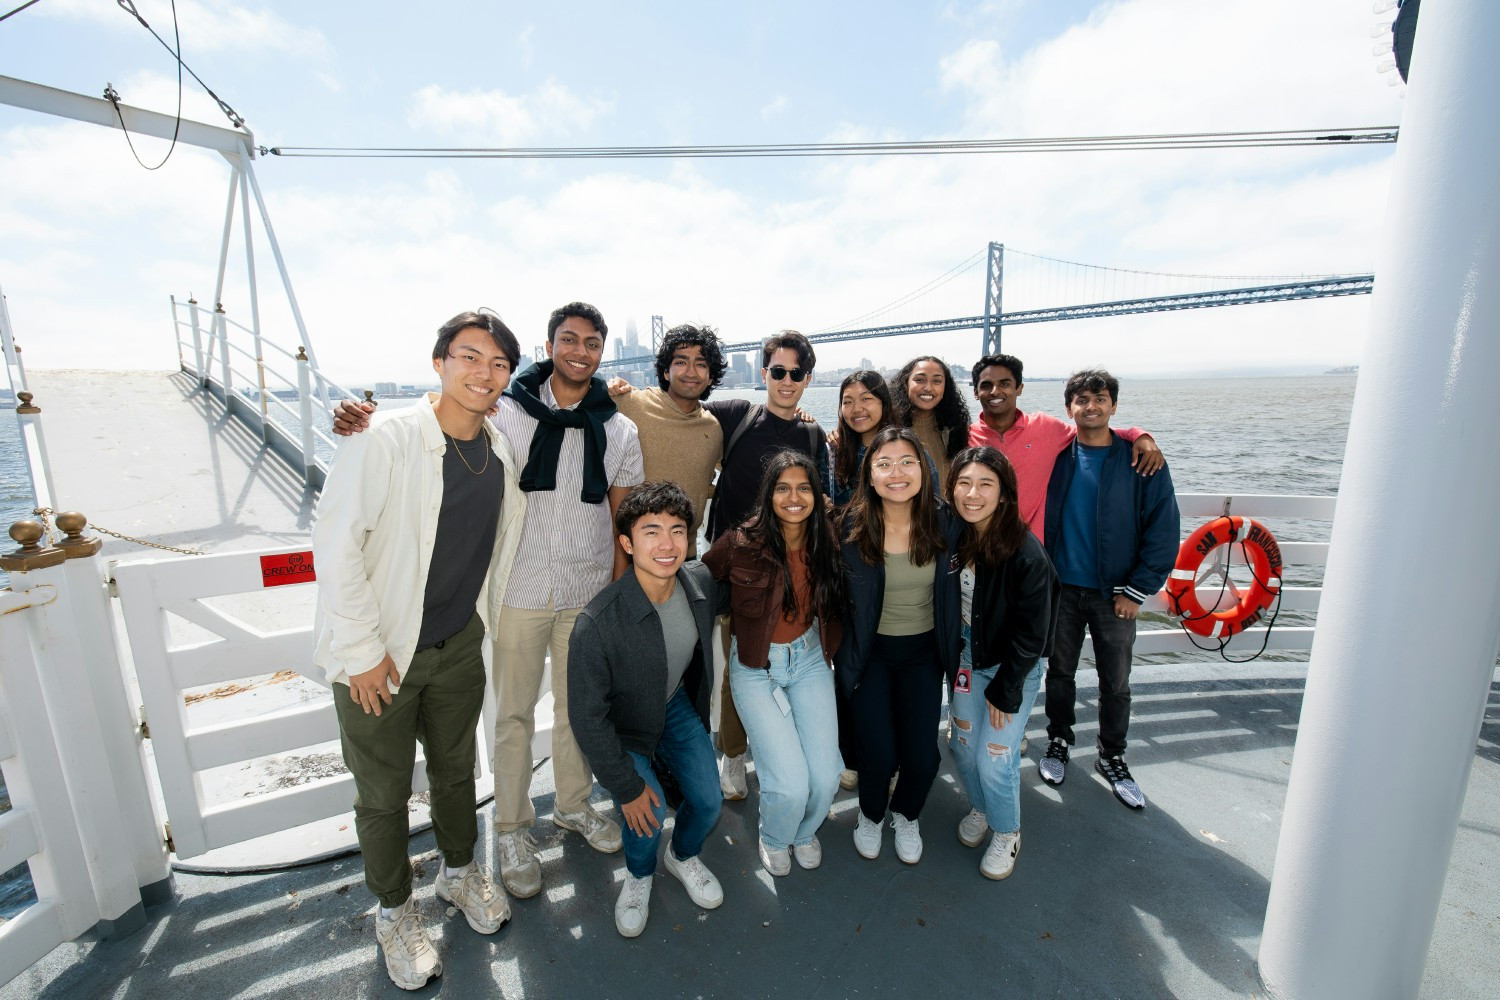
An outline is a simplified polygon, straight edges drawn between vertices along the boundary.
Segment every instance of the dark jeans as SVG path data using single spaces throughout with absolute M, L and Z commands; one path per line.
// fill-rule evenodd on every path
M 876 635 L 857 688 L 850 699 L 858 749 L 859 797 L 861 811 L 872 821 L 882 822 L 888 808 L 912 820 L 917 819 L 939 770 L 940 758 L 936 735 L 942 698 L 942 672 L 938 664 L 934 631 L 914 636 Z M 893 795 L 888 793 L 889 781 L 899 768 L 900 776 Z
M 475 777 L 477 728 L 487 675 L 480 654 L 485 628 L 477 613 L 462 631 L 437 646 L 416 652 L 397 692 L 379 716 L 368 714 L 351 698 L 348 684 L 333 684 L 333 697 L 340 728 L 343 756 L 355 782 L 355 822 L 369 890 L 387 907 L 400 906 L 411 894 L 412 874 L 408 854 L 408 810 L 417 743 L 423 746 L 430 789 L 430 814 L 438 847 L 449 867 L 459 868 L 471 862 L 477 835 Z
M 711 740 L 685 689 L 680 687 L 667 703 L 665 727 L 655 755 L 658 761 L 665 764 L 681 789 L 683 801 L 677 810 L 671 847 L 681 861 L 697 856 L 719 816 L 723 799 Z M 649 757 L 633 751 L 627 751 L 637 772 L 655 793 L 659 803 L 653 810 L 657 826 L 650 836 L 643 837 L 633 831 L 627 823 L 622 823 L 622 838 L 627 870 L 638 879 L 650 876 L 656 871 L 658 846 L 666 813 L 666 797 Z
M 1099 734 L 1096 742 L 1101 756 L 1115 756 L 1125 753 L 1131 701 L 1129 680 L 1136 629 L 1134 619 L 1122 619 L 1115 616 L 1113 599 L 1094 590 L 1064 584 L 1058 611 L 1053 650 L 1047 666 L 1045 701 L 1049 738 L 1063 738 L 1070 746 L 1075 743 L 1074 735 L 1076 691 L 1075 676 L 1086 627 L 1091 637 L 1099 686 Z

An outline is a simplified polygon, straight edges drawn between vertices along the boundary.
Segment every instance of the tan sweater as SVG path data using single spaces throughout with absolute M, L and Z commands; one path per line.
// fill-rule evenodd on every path
M 699 405 L 690 413 L 683 413 L 662 389 L 652 388 L 628 393 L 615 399 L 618 410 L 632 420 L 638 429 L 646 481 L 671 481 L 682 487 L 694 505 L 694 519 L 690 529 L 689 556 L 695 555 L 697 535 L 710 494 L 715 470 L 722 456 L 723 438 L 720 423 Z
M 949 458 L 947 453 L 946 432 L 939 429 L 936 424 L 935 417 L 930 413 L 912 412 L 912 429 L 924 446 L 937 469 L 940 488 L 946 484 L 949 467 Z

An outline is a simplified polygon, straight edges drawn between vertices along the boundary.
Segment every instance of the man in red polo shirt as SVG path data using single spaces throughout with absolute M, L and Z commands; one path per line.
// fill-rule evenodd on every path
M 1038 539 L 1043 539 L 1047 487 L 1056 457 L 1076 436 L 1075 424 L 1046 413 L 1026 413 L 1016 406 L 1024 388 L 1022 361 L 1012 355 L 998 354 L 983 356 L 971 369 L 972 384 L 980 409 L 979 419 L 968 428 L 970 446 L 988 445 L 1001 451 L 1010 461 L 1016 472 L 1021 515 Z M 1149 477 L 1164 466 L 1164 458 L 1154 439 L 1141 428 L 1117 429 L 1116 434 L 1133 443 L 1132 466 L 1141 475 Z

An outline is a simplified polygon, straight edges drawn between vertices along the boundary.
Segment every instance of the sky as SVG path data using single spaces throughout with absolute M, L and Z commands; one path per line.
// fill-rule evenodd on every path
M 1119 275 L 1089 287 L 1027 253 L 1129 270 L 1219 275 L 1356 274 L 1374 269 L 1394 145 L 1351 148 L 812 159 L 484 161 L 256 157 L 253 164 L 318 360 L 343 385 L 428 380 L 433 333 L 453 313 L 486 305 L 502 314 L 528 354 L 544 341 L 548 312 L 575 298 L 599 305 L 617 338 L 632 320 L 648 338 L 651 318 L 712 324 L 732 343 L 791 328 L 815 332 L 873 312 L 878 323 L 979 314 L 984 304 L 984 249 L 992 240 L 1007 245 L 1005 308 L 1028 308 L 1159 291 Z M 178 0 L 184 61 L 245 119 L 259 146 L 575 146 L 1006 138 L 1399 125 L 1403 91 L 1376 71 L 1369 4 L 1285 0 L 1129 0 L 1095 4 L 1034 0 L 620 5 L 616 3 L 409 5 Z M 179 145 L 159 171 L 142 169 L 119 131 L 0 106 L 0 285 L 29 368 L 164 369 L 177 365 L 169 296 L 211 301 L 231 171 L 219 154 Z M 1314 370 L 1359 362 L 1372 299 L 1361 297 L 1012 327 L 1002 341 L 1035 378 L 1101 364 L 1126 377 Z M 0 24 L 0 73 L 96 97 L 111 83 L 125 104 L 176 113 L 176 62 L 135 19 L 109 0 L 44 0 Z M 820 369 L 871 359 L 885 368 L 929 351 L 963 364 L 979 356 L 980 334 L 971 332 L 822 346 Z M 299 338 L 257 219 L 255 256 L 264 332 L 294 348 Z M 223 299 L 230 316 L 250 323 L 242 238 L 236 219 Z M 183 116 L 225 126 L 224 115 L 189 76 Z M 135 0 L 140 14 L 170 43 L 174 18 L 168 0 Z M 152 166 L 168 151 L 166 141 L 135 137 L 136 153 Z M 879 311 L 958 267 L 956 275 L 898 310 Z

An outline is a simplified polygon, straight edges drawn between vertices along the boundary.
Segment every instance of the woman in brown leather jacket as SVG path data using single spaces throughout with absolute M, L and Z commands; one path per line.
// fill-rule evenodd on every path
M 815 463 L 801 452 L 782 450 L 771 456 L 761 483 L 756 510 L 741 526 L 720 536 L 703 559 L 715 578 L 729 586 L 732 642 L 728 669 L 733 696 L 748 735 L 760 784 L 759 858 L 772 875 L 789 873 L 791 856 L 806 870 L 819 866 L 823 854 L 816 833 L 835 797 L 842 763 L 838 748 L 832 659 L 840 641 L 846 601 L 843 563 Z

